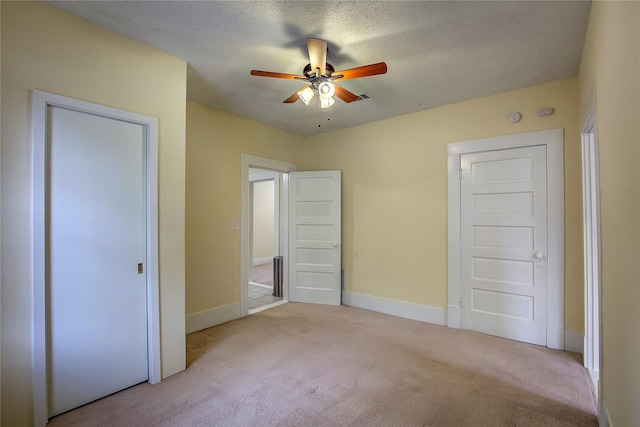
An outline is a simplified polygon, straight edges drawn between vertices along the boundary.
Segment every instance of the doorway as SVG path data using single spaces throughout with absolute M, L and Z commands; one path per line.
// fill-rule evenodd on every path
M 583 217 L 584 261 L 585 335 L 584 340 L 584 365 L 588 370 L 596 402 L 599 404 L 600 373 L 601 357 L 600 321 L 601 271 L 600 238 L 600 220 L 598 143 L 597 138 L 597 125 L 595 107 L 595 100 L 592 98 L 590 111 L 585 122 L 581 137 L 582 141 L 582 167 Z
M 240 276 L 240 317 L 250 315 L 249 298 L 249 284 L 253 277 L 253 257 L 252 238 L 253 218 L 251 211 L 253 199 L 250 177 L 252 170 L 276 174 L 280 183 L 280 206 L 288 206 L 288 172 L 297 170 L 297 165 L 290 163 L 275 160 L 247 154 L 241 154 L 241 218 L 240 223 L 241 245 Z M 280 209 L 280 219 L 279 224 L 283 224 L 279 229 L 279 250 L 281 254 L 288 254 L 288 229 L 284 224 L 288 224 L 288 209 Z M 282 299 L 264 307 L 271 307 L 277 304 L 282 304 L 288 302 L 288 280 L 287 275 L 283 275 L 282 294 Z M 283 270 L 286 271 L 287 265 L 287 257 L 283 257 Z
M 281 180 L 281 204 L 280 251 L 283 256 L 282 263 L 282 300 L 273 304 L 287 303 L 293 295 L 293 301 L 337 305 L 341 303 L 341 171 L 296 172 L 297 166 L 293 164 L 241 153 L 241 228 L 240 299 L 240 317 L 250 314 L 249 309 L 248 286 L 252 262 L 251 233 L 251 191 L 249 172 L 251 168 L 279 172 Z
M 34 425 L 45 425 L 49 417 L 142 381 L 160 382 L 160 363 L 157 223 L 157 119 L 39 91 L 33 91 L 32 100 L 33 122 L 33 230 L 34 356 L 33 361 Z M 110 352 L 100 348 L 107 343 Z M 124 326 L 118 323 L 122 318 L 127 322 Z M 131 333 L 121 334 L 131 326 Z M 132 358 L 129 349 L 137 355 Z
M 280 172 L 249 168 L 249 203 L 250 249 L 249 254 L 251 258 L 249 265 L 248 295 L 249 313 L 252 314 L 272 306 L 282 300 L 282 293 L 279 287 L 278 274 L 274 274 L 274 260 L 276 256 L 280 256 L 280 216 L 281 209 L 280 198 L 281 176 Z
M 465 294 L 465 277 L 476 279 L 491 278 L 496 282 L 515 281 L 520 273 L 532 270 L 531 277 L 538 271 L 546 270 L 546 291 L 542 297 L 546 303 L 546 314 L 538 313 L 537 317 L 543 315 L 544 346 L 556 349 L 564 349 L 564 239 L 563 129 L 551 130 L 454 143 L 448 145 L 448 300 L 447 321 L 448 327 L 474 329 L 474 318 L 469 316 L 469 310 L 475 314 L 502 313 L 511 318 L 522 317 L 532 299 L 528 297 L 519 299 L 520 308 L 507 298 L 500 301 L 490 298 L 490 293 Z M 470 253 L 464 251 L 464 215 L 462 197 L 462 183 L 471 173 L 462 166 L 463 157 L 473 153 L 489 153 L 512 149 L 543 146 L 546 163 L 547 184 L 546 204 L 548 211 L 546 236 L 547 253 L 537 251 L 537 242 L 532 239 L 527 260 L 513 266 L 511 273 L 504 269 L 499 269 L 486 258 L 478 257 L 475 271 L 473 263 L 465 262 L 462 257 L 471 257 Z M 500 252 L 502 246 L 510 246 L 508 233 L 481 234 L 488 229 L 484 228 L 475 234 L 471 233 L 466 240 L 474 239 L 478 244 L 483 236 L 494 240 L 491 250 Z M 482 206 L 488 208 L 494 206 L 495 196 L 492 200 L 472 198 L 471 203 L 481 203 L 474 208 L 482 210 Z M 490 169 L 484 176 L 487 184 L 495 181 L 494 169 Z M 512 194 L 507 188 L 502 193 L 496 189 L 499 198 Z M 534 203 L 534 192 L 529 192 L 529 198 L 521 197 Z M 502 336 L 501 327 L 497 327 L 494 334 Z M 510 204 L 515 208 L 521 208 L 523 204 Z M 510 277 L 491 277 L 503 274 Z M 524 311 L 513 312 L 518 307 Z M 512 227 L 509 232 L 517 231 Z

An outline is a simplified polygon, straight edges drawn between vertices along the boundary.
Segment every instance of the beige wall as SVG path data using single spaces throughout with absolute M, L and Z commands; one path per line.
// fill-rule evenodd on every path
M 347 270 L 347 291 L 400 300 L 441 308 L 447 307 L 447 143 L 487 137 L 555 128 L 565 128 L 565 257 L 565 328 L 580 333 L 583 328 L 581 205 L 580 144 L 578 128 L 578 81 L 575 78 L 455 104 L 308 138 L 304 146 L 304 162 L 299 166 L 310 169 L 341 169 L 343 174 L 343 265 Z M 554 115 L 538 118 L 535 111 L 544 106 L 554 107 Z M 513 111 L 522 112 L 522 120 L 516 124 L 509 123 L 506 116 Z
M 253 214 L 253 257 L 254 261 L 268 258 L 269 259 L 273 258 L 274 254 L 274 214 L 275 182 L 271 180 L 269 181 L 257 182 L 253 184 L 254 193 Z
M 186 63 L 151 48 L 100 28 L 42 3 L 2 1 L 2 12 L 2 238 L 2 426 L 26 426 L 32 424 L 31 353 L 32 308 L 31 247 L 31 191 L 30 90 L 34 88 L 159 118 L 159 226 L 162 372 L 163 378 L 185 368 L 184 306 L 184 252 L 185 119 Z
M 231 220 L 240 219 L 240 205 L 241 153 L 249 154 L 292 163 L 298 163 L 300 143 L 303 137 L 192 102 L 187 102 L 187 144 L 186 245 L 187 268 L 186 313 L 191 314 L 239 302 L 240 260 L 240 232 L 231 230 Z
M 567 330 L 583 332 L 580 154 L 580 108 L 594 82 L 597 89 L 601 158 L 604 350 L 603 395 L 615 426 L 639 424 L 640 340 L 638 306 L 640 242 L 639 61 L 639 3 L 594 3 L 579 81 L 575 78 L 438 108 L 313 137 L 305 138 L 185 100 L 186 63 L 148 47 L 109 32 L 43 4 L 1 2 L 2 59 L 2 268 L 2 425 L 28 425 L 31 418 L 30 359 L 31 355 L 30 192 L 29 89 L 35 88 L 160 118 L 160 241 L 163 377 L 184 368 L 184 315 L 236 303 L 239 299 L 240 232 L 231 230 L 231 220 L 240 218 L 240 153 L 245 153 L 298 164 L 300 169 L 341 169 L 343 173 L 343 263 L 347 270 L 347 290 L 442 308 L 447 306 L 447 143 L 479 138 L 555 128 L 565 128 L 565 326 Z M 556 109 L 551 117 L 538 118 L 534 112 L 544 105 Z M 523 113 L 522 121 L 513 125 L 505 119 L 512 110 Z M 185 154 L 185 125 L 188 141 Z
M 640 425 L 640 184 L 640 2 L 594 2 L 591 9 L 589 25 L 579 74 L 580 84 L 581 113 L 583 118 L 588 114 L 590 92 L 595 86 L 600 167 L 602 278 L 602 324 L 603 368 L 601 372 L 602 396 L 613 426 L 635 426 Z

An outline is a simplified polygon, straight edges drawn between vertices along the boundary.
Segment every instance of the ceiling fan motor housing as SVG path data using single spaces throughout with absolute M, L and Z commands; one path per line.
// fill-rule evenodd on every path
M 305 76 L 311 81 L 318 78 L 316 75 L 316 70 L 312 70 L 311 68 L 311 64 L 310 63 L 305 66 L 305 67 L 303 71 L 303 75 Z M 326 68 L 325 75 L 320 76 L 326 78 L 327 78 L 331 77 L 332 73 L 336 70 L 334 68 L 331 64 L 327 63 L 326 64 Z

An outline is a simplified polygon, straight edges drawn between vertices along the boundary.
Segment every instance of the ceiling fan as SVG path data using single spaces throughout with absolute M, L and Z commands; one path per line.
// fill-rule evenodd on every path
M 319 39 L 309 38 L 307 42 L 310 63 L 306 65 L 301 75 L 255 70 L 251 70 L 250 75 L 257 76 L 307 81 L 306 85 L 283 101 L 283 103 L 293 103 L 300 99 L 307 105 L 317 92 L 319 95 L 321 108 L 327 108 L 334 104 L 334 95 L 346 103 L 350 103 L 359 98 L 358 96 L 338 85 L 332 82 L 339 79 L 346 80 L 382 74 L 387 73 L 387 65 L 383 62 L 367 65 L 336 72 L 333 66 L 326 62 L 327 48 L 327 42 Z

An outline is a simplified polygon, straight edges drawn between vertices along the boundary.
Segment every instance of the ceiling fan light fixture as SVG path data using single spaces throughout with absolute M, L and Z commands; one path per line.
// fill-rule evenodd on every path
M 326 81 L 321 83 L 318 87 L 318 91 L 320 95 L 321 98 L 329 99 L 333 98 L 332 97 L 335 93 L 335 86 L 330 82 Z
M 318 91 L 321 108 L 328 108 L 335 104 L 334 95 L 345 103 L 349 103 L 363 98 L 340 86 L 334 85 L 331 81 L 342 79 L 347 80 L 387 73 L 387 65 L 383 62 L 357 67 L 336 72 L 333 66 L 326 62 L 327 42 L 319 39 L 308 38 L 307 44 L 310 62 L 304 67 L 302 75 L 291 74 L 257 70 L 251 70 L 250 75 L 255 76 L 307 81 L 307 85 L 298 91 L 293 93 L 282 102 L 286 104 L 294 104 L 299 98 L 307 106 Z
M 297 92 L 298 96 L 302 101 L 306 105 L 308 105 L 310 101 L 314 96 L 315 95 L 315 91 L 312 86 L 308 86 L 303 89 Z
M 327 98 L 322 96 L 320 98 L 320 104 L 321 108 L 328 108 L 332 106 L 335 102 L 334 98 L 330 97 Z

